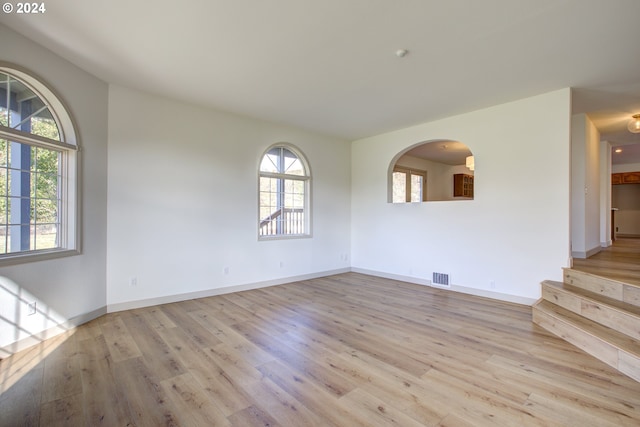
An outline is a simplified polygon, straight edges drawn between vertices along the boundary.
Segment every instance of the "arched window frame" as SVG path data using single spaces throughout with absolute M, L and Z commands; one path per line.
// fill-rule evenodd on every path
M 258 240 L 265 240 L 311 237 L 311 170 L 306 157 L 299 148 L 287 143 L 277 143 L 267 148 L 260 157 L 258 167 Z M 277 150 L 285 150 L 296 156 L 302 168 L 302 174 L 288 174 L 283 165 L 278 165 L 278 172 L 263 170 L 263 163 L 267 155 Z M 293 206 L 286 205 L 285 199 L 294 200 Z M 290 187 L 297 187 L 297 190 L 286 189 Z M 298 193 L 301 188 L 304 194 Z M 272 202 L 265 202 L 266 198 Z
M 4 249 L 0 255 L 0 266 L 50 259 L 80 254 L 79 165 L 79 140 L 73 118 L 60 96 L 37 75 L 11 63 L 0 61 L 0 73 L 8 75 L 17 80 L 33 92 L 46 106 L 58 128 L 59 140 L 52 139 L 8 127 L 0 124 L 0 138 L 33 148 L 41 148 L 59 153 L 58 167 L 57 202 L 58 200 L 56 237 L 54 246 L 41 249 L 37 247 L 9 251 L 6 237 L 0 244 Z M 8 229 L 9 225 L 8 214 L 4 211 L 5 219 L 0 220 Z M 30 219 L 30 228 L 36 229 L 37 222 L 32 224 Z M 35 199 L 30 194 L 29 201 L 37 200 L 37 195 Z M 8 199 L 10 195 L 5 192 L 4 196 Z M 9 168 L 5 166 L 7 173 Z

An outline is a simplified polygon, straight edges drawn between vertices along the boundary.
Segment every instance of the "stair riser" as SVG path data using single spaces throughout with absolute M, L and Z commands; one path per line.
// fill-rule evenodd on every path
M 599 304 L 595 302 L 583 299 L 578 295 L 542 284 L 542 297 L 546 300 L 584 317 L 622 333 L 640 341 L 640 318 L 632 314 Z
M 565 269 L 564 274 L 564 283 L 574 286 L 621 301 L 623 300 L 623 285 L 619 283 L 595 276 L 592 276 L 576 270 Z
M 572 344 L 614 368 L 618 370 L 618 349 L 607 343 L 606 343 L 574 326 L 564 322 L 533 307 L 533 322 L 562 339 Z
M 597 276 L 591 275 L 587 273 L 576 270 L 568 269 L 564 269 L 564 283 L 581 288 L 585 290 L 605 296 L 640 307 L 640 287 L 629 285 L 623 283 Z
M 623 291 L 623 301 L 640 307 L 640 288 L 635 286 L 631 286 L 625 285 Z
M 626 353 L 620 352 L 619 359 L 619 371 L 640 382 L 640 358 L 634 356 Z
M 628 313 L 609 309 L 604 309 L 596 303 L 591 303 L 583 301 L 582 303 L 580 315 L 590 319 L 617 331 L 625 334 L 634 339 L 640 340 L 640 319 Z

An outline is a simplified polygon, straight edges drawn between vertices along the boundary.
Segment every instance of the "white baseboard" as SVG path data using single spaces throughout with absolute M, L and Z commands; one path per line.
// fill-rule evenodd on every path
M 351 269 L 352 272 L 364 274 L 388 279 L 401 281 L 433 287 L 442 288 L 442 286 L 434 285 L 432 284 L 431 280 L 413 277 L 384 272 L 366 269 L 353 267 Z
M 436 284 L 432 284 L 431 280 L 407 276 L 399 275 L 395 274 L 359 268 L 352 267 L 351 271 L 364 274 L 422 285 L 424 285 L 440 289 L 448 290 L 487 298 L 529 306 L 533 305 L 537 300 L 533 298 L 524 297 L 492 291 L 478 289 L 455 285 L 451 285 L 448 287 L 440 286 Z
M 0 348 L 0 358 L 4 358 L 17 352 L 24 350 L 45 340 L 57 336 L 74 328 L 97 318 L 107 313 L 107 308 L 105 306 L 88 313 L 82 314 L 74 317 L 61 324 L 59 324 L 41 332 L 4 346 Z
M 282 278 L 264 281 L 218 288 L 201 291 L 152 298 L 112 304 L 107 304 L 107 311 L 109 313 L 127 310 L 152 306 L 214 296 L 249 290 L 262 288 L 311 279 L 349 272 L 350 268 L 339 269 Z
M 579 251 L 572 252 L 572 257 L 574 258 L 585 259 L 600 252 L 602 250 L 602 246 L 597 246 L 585 252 Z

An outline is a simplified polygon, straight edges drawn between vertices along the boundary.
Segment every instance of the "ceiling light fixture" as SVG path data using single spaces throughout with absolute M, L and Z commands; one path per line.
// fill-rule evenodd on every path
M 474 171 L 475 165 L 474 156 L 467 156 L 466 159 L 466 164 L 465 162 L 466 167 L 470 169 L 472 171 Z
M 402 58 L 406 56 L 409 52 L 407 49 L 400 49 L 396 51 L 396 56 L 399 56 L 397 57 Z
M 616 153 L 621 153 L 623 150 L 620 148 L 618 148 L 613 151 Z
M 628 123 L 628 130 L 632 133 L 640 133 L 640 114 L 636 114 L 632 116 L 632 120 Z

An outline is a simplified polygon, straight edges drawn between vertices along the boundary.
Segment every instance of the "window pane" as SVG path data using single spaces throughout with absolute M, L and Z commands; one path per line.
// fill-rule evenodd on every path
M 3 73 L 0 73 L 0 124 L 7 127 L 45 137 L 56 141 L 60 141 L 60 136 L 58 127 L 48 107 L 39 96 L 23 83 Z
M 38 173 L 34 181 L 35 197 L 42 199 L 58 199 L 58 180 L 59 178 L 57 174 L 42 173 Z
M 261 162 L 260 169 L 261 172 L 278 173 L 278 161 L 279 157 L 276 155 L 274 155 L 269 152 L 263 158 Z
M 422 187 L 423 181 L 423 177 L 420 175 L 411 174 L 411 202 L 415 203 L 416 202 L 422 202 L 422 193 L 423 189 Z
M 7 225 L 9 221 L 10 203 L 10 201 L 8 197 L 4 196 L 0 198 L 0 225 Z
M 7 126 L 8 128 L 8 111 L 6 107 L 5 108 L 4 103 L 0 103 L 0 125 L 3 126 Z M 2 96 L 1 92 L 0 94 L 0 98 Z
M 29 204 L 30 200 L 27 198 L 25 199 L 17 197 L 8 197 L 9 224 L 15 225 L 24 224 L 28 224 L 30 220 L 31 209 Z
M 57 200 L 37 199 L 32 199 L 32 211 L 31 222 L 32 224 L 51 223 L 58 223 L 58 204 Z
M 284 163 L 284 168 L 282 172 L 291 175 L 305 176 L 304 168 L 302 163 L 296 154 L 287 149 L 283 149 Z
M 31 118 L 31 133 L 37 135 L 58 141 L 60 140 L 59 130 L 48 108 L 37 116 Z
M 8 235 L 7 228 L 5 225 L 1 225 L 0 228 L 0 254 L 6 254 L 7 252 L 7 244 L 8 240 L 7 239 Z
M 8 194 L 8 180 L 7 169 L 3 167 L 0 166 L 0 196 L 7 196 Z M 1 216 L 1 211 L 0 214 Z
M 8 155 L 9 145 L 8 141 L 4 139 L 0 139 L 0 166 L 4 166 L 8 165 Z
M 30 227 L 27 223 L 23 225 L 12 225 L 8 226 L 8 249 L 7 253 L 13 253 L 32 250 L 30 235 Z
M 32 228 L 33 238 L 33 242 L 32 247 L 36 250 L 47 249 L 51 249 L 55 248 L 59 246 L 58 241 L 58 235 L 57 230 L 58 228 L 56 224 L 46 224 L 42 225 L 38 225 Z
M 406 173 L 402 172 L 393 172 L 393 188 L 392 203 L 406 203 Z
M 289 208 L 302 209 L 304 208 L 304 191 L 305 185 L 304 181 L 296 180 L 285 180 L 285 207 Z

